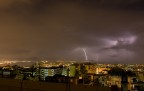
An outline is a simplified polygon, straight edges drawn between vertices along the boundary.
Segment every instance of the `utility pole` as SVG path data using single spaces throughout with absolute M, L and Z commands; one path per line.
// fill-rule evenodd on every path
M 21 91 L 23 91 L 23 78 L 21 81 Z
M 38 65 L 39 69 L 38 72 L 39 70 L 38 74 L 39 72 L 39 82 L 41 79 L 40 74 L 41 76 L 40 71 L 40 62 L 38 63 L 39 67 Z
M 36 63 L 36 74 L 40 82 L 40 62 L 38 60 Z
M 97 54 L 96 56 L 97 68 L 97 72 L 96 73 L 98 76 L 99 72 L 99 64 L 98 66 L 99 56 Z M 96 79 L 96 83 L 97 89 L 96 91 L 98 91 L 99 81 L 98 79 L 99 77 Z
M 99 57 L 100 56 L 96 55 L 96 66 L 97 64 L 96 70 L 96 74 L 100 73 L 99 72 L 99 66 L 98 65 Z
M 70 84 L 69 73 L 70 69 L 68 67 L 67 72 L 67 78 L 66 87 L 66 91 L 70 91 Z

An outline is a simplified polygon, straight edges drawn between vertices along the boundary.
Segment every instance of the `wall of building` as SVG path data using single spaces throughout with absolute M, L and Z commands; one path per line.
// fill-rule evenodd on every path
M 109 81 L 107 82 L 110 83 L 112 85 L 117 85 L 120 89 L 121 87 L 121 77 L 119 76 L 111 76 Z M 128 77 L 128 90 L 132 90 L 131 89 L 133 85 L 134 84 L 130 84 L 132 83 L 132 78 L 134 77 Z
M 26 80 L 24 81 L 12 79 L 2 79 L 1 77 L 0 82 L 0 91 L 111 91 L 111 88 L 107 87 L 94 86 L 82 85 L 69 85 L 62 83 L 55 83 L 39 82 L 35 82 Z

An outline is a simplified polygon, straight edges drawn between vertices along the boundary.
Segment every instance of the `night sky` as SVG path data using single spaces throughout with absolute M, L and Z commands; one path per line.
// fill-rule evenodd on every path
M 83 52 L 82 48 L 85 48 L 89 60 L 93 61 L 93 62 L 97 60 L 101 63 L 144 63 L 144 0 L 0 0 L 0 59 L 6 58 L 21 59 L 32 59 L 34 60 L 38 58 L 50 59 L 54 60 L 58 59 L 75 60 L 85 60 L 84 52 Z

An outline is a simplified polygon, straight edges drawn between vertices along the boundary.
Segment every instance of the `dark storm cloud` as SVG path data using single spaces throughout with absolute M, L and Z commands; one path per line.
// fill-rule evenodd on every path
M 5 7 L 10 7 L 16 5 L 35 5 L 35 4 L 39 5 L 37 4 L 42 5 L 50 5 L 50 4 L 55 3 L 63 3 L 68 2 L 72 3 L 75 2 L 75 3 L 77 2 L 83 4 L 87 3 L 85 4 L 89 5 L 87 4 L 92 4 L 97 6 L 100 5 L 101 7 L 101 4 L 104 8 L 104 6 L 108 7 L 106 6 L 118 7 L 122 7 L 120 8 L 125 7 L 138 8 L 142 8 L 144 3 L 144 1 L 142 0 L 1 0 L 0 2 L 0 6 L 4 8 Z M 49 4 L 47 3 L 51 3 Z
M 40 2 L 40 0 L 0 0 L 0 4 L 1 8 L 11 7 L 12 6 L 18 4 L 30 4 L 28 5 L 34 4 L 38 2 Z
M 137 9 L 137 5 L 143 4 L 143 0 L 120 0 L 116 1 L 114 0 L 110 0 L 108 3 L 107 0 L 96 0 L 70 1 L 72 0 L 66 1 L 59 1 L 53 0 L 55 1 L 39 0 L 5 0 L 0 2 L 1 9 L 0 16 L 0 20 L 1 18 L 0 25 L 0 57 L 25 58 L 31 59 L 38 58 L 45 58 L 68 59 L 80 59 L 85 60 L 82 49 L 80 48 L 86 48 L 89 60 L 96 60 L 98 54 L 100 62 L 126 62 L 126 60 L 133 62 L 137 59 L 140 60 L 139 62 L 144 59 L 142 53 L 143 55 L 143 38 L 144 20 L 143 18 L 144 14 L 142 10 L 138 11 L 132 10 L 134 9 L 125 10 L 121 8 L 116 9 L 115 6 L 110 6 L 113 8 L 106 9 L 107 5 L 111 5 L 111 4 L 115 5 L 117 4 L 121 6 L 125 5 L 126 6 L 130 6 Z M 127 37 L 131 36 L 130 35 L 138 37 L 134 43 L 130 44 L 126 41 L 127 43 L 118 39 Z M 118 41 L 117 45 L 111 45 L 111 43 Z M 100 5 L 100 7 L 96 6 Z M 97 2 L 99 3 L 92 3 Z

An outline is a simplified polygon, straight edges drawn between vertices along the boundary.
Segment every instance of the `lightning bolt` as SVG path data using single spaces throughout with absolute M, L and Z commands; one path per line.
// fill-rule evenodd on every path
M 87 52 L 86 54 L 86 50 L 87 49 L 83 48 L 82 49 L 84 53 L 85 58 L 86 62 L 88 59 Z

